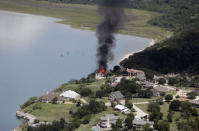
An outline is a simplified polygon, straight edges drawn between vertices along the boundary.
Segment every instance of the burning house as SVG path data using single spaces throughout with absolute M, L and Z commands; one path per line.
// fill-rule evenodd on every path
M 107 72 L 105 68 L 99 68 L 101 69 L 97 69 L 95 73 L 95 78 L 98 80 L 106 78 L 104 77 Z

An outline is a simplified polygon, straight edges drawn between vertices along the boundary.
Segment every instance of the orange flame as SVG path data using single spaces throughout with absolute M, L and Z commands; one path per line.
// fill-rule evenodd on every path
M 105 68 L 102 67 L 98 69 L 97 72 L 97 73 L 101 73 L 106 74 L 107 72 Z

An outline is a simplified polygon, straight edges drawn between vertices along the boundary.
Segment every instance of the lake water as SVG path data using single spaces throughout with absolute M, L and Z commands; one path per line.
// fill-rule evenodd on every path
M 10 131 L 19 125 L 20 121 L 16 119 L 15 114 L 16 110 L 19 109 L 19 105 L 23 104 L 26 100 L 32 96 L 39 96 L 44 94 L 48 91 L 50 91 L 56 88 L 62 84 L 73 78 L 78 79 L 86 76 L 96 69 L 96 60 L 95 56 L 96 52 L 97 40 L 94 32 L 85 30 L 73 29 L 65 25 L 56 23 L 57 19 L 47 17 L 3 11 L 0 11 L 0 104 L 1 102 L 0 111 L 0 131 Z M 122 35 L 116 35 L 117 45 L 114 51 L 116 55 L 113 62 L 109 63 L 110 67 L 118 63 L 119 61 L 125 54 L 142 49 L 148 46 L 151 40 L 137 37 Z

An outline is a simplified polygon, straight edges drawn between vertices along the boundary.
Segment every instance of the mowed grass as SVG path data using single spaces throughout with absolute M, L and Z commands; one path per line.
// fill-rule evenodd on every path
M 76 91 L 78 92 L 80 88 L 88 88 L 92 90 L 93 92 L 97 92 L 95 91 L 100 90 L 100 88 L 105 82 L 105 80 L 97 80 L 91 83 L 77 84 L 72 84 L 66 83 L 61 85 L 59 88 L 55 89 L 56 94 L 57 93 L 61 93 L 67 90 L 71 90 Z
M 53 3 L 37 1 L 25 0 L 18 0 L 18 2 L 8 1 L 8 2 L 4 0 L 0 0 L 0 9 L 25 13 L 35 14 L 40 15 L 53 17 L 63 19 L 59 22 L 64 24 L 68 24 L 75 28 L 87 29 L 95 31 L 97 26 L 100 22 L 100 17 L 97 12 L 97 7 L 95 6 L 85 5 L 71 4 L 67 4 Z M 166 31 L 166 30 L 148 24 L 147 21 L 151 19 L 151 17 L 153 17 L 161 14 L 156 13 L 148 11 L 139 10 L 131 9 L 126 9 L 127 19 L 128 17 L 128 22 L 126 22 L 123 30 L 118 33 L 138 36 L 143 37 L 156 39 L 160 40 L 171 35 L 171 33 Z
M 163 114 L 163 119 L 166 119 L 168 112 L 169 108 L 169 104 L 165 102 L 164 103 L 164 104 L 160 106 L 160 110 Z M 148 104 L 134 104 L 143 111 L 147 113 L 149 113 L 147 110 Z
M 145 102 L 149 102 L 160 98 L 162 97 L 153 97 L 149 99 L 147 98 L 131 98 L 133 99 L 128 102 L 134 103 Z
M 35 103 L 41 106 L 41 109 L 33 109 L 35 105 L 35 104 L 32 105 L 24 109 L 24 111 L 32 114 L 37 117 L 40 121 L 48 121 L 52 122 L 54 120 L 59 120 L 61 118 L 66 118 L 64 119 L 68 121 L 71 120 L 71 116 L 70 116 L 69 112 L 72 108 L 72 110 L 75 109 L 76 106 L 75 105 L 67 104 L 55 104 L 39 103 Z

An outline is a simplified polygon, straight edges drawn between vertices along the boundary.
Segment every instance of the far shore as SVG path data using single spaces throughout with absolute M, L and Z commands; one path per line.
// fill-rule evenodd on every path
M 129 53 L 123 56 L 120 60 L 120 62 L 124 60 L 130 58 L 128 57 L 136 53 L 143 51 L 145 49 L 141 50 L 137 50 L 139 51 Z M 152 38 L 151 42 L 150 42 L 148 47 L 152 46 L 157 42 L 153 39 Z M 146 48 L 147 48 L 147 47 L 146 46 Z
M 91 5 L 71 4 L 55 3 L 34 1 L 26 0 L 24 3 L 24 0 L 18 0 L 18 3 L 13 0 L 0 0 L 0 10 L 10 11 L 14 11 L 14 12 L 31 14 L 56 18 L 62 20 L 57 22 L 68 25 L 69 25 L 73 28 L 84 29 L 88 30 L 95 31 L 100 19 L 97 13 L 97 7 Z M 166 38 L 172 32 L 169 32 L 159 27 L 148 25 L 147 22 L 152 16 L 155 16 L 159 14 L 149 11 L 134 9 L 129 9 L 128 13 L 133 17 L 138 18 L 142 18 L 140 19 L 133 19 L 135 20 L 126 24 L 125 23 L 126 29 L 123 30 L 118 33 L 121 34 L 133 36 L 135 36 L 152 39 L 157 39 L 157 40 Z M 132 30 L 125 30 L 129 28 Z M 141 25 L 139 24 L 142 23 Z

